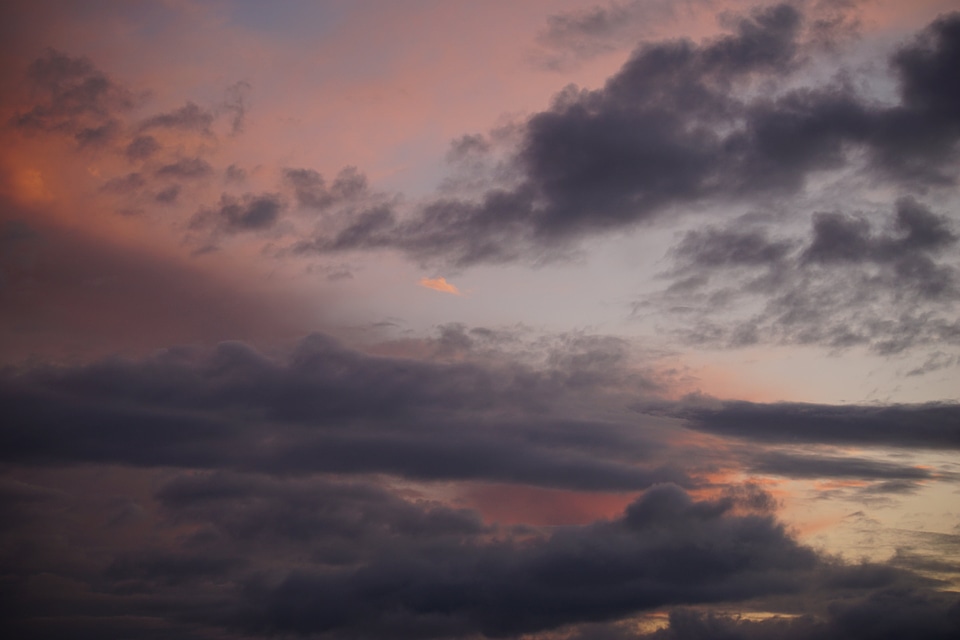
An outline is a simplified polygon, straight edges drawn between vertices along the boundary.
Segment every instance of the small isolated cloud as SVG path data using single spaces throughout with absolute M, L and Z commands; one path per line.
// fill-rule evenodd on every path
M 457 295 L 463 295 L 461 291 L 454 285 L 446 281 L 445 277 L 429 278 L 424 277 L 419 281 L 419 285 L 436 291 Z

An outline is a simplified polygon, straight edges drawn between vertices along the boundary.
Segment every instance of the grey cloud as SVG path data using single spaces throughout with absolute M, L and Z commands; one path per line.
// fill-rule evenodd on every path
M 72 511 L 60 508 L 64 497 L 48 489 L 18 486 L 13 493 L 34 505 L 42 521 L 16 520 L 5 541 L 32 539 L 32 553 L 3 559 L 6 572 L 2 583 L 5 624 L 27 637 L 56 637 L 83 610 L 93 636 L 115 634 L 125 620 L 124 637 L 153 637 L 173 633 L 179 637 L 313 635 L 333 637 L 518 637 L 522 634 L 556 630 L 584 639 L 607 628 L 604 624 L 658 609 L 672 611 L 670 626 L 649 638 L 695 638 L 702 629 L 749 634 L 741 637 L 874 638 L 891 629 L 899 633 L 953 631 L 955 597 L 934 591 L 931 582 L 908 570 L 909 558 L 899 556 L 893 564 L 844 564 L 799 544 L 771 514 L 770 497 L 754 487 L 739 487 L 717 500 L 696 500 L 673 484 L 652 487 L 614 518 L 577 526 L 508 529 L 484 524 L 477 513 L 415 498 L 372 482 L 192 471 L 148 483 L 156 487 L 152 501 L 141 498 L 151 514 L 147 530 L 92 529 L 97 535 L 79 536 L 65 549 L 44 528 L 63 528 L 80 508 L 90 518 L 93 502 L 73 502 Z M 700 613 L 692 617 L 681 607 L 737 604 L 790 614 L 800 606 L 808 616 L 748 622 Z
M 352 564 L 376 558 L 400 536 L 415 540 L 471 538 L 492 533 L 492 527 L 484 525 L 476 512 L 421 501 L 410 502 L 379 486 L 363 482 L 350 483 L 315 479 L 294 480 L 217 472 L 180 476 L 162 485 L 155 498 L 173 521 L 213 526 L 222 540 L 246 549 L 248 545 L 266 543 L 270 545 L 305 544 L 320 564 Z
M 230 164 L 224 172 L 224 178 L 226 182 L 239 183 L 241 184 L 246 181 L 246 171 L 234 164 Z
M 935 640 L 946 640 L 960 634 L 960 602 L 946 594 L 923 588 L 907 587 L 877 591 L 867 596 L 841 600 L 826 609 L 822 615 L 780 616 L 757 620 L 707 612 L 687 610 L 675 610 L 670 613 L 668 628 L 654 633 L 629 636 L 638 640 L 699 640 L 707 638 L 718 638 L 734 640 L 892 640 L 905 637 L 914 637 Z
M 915 448 L 952 449 L 960 448 L 960 405 L 948 404 L 893 405 L 889 406 L 823 405 L 790 403 L 762 404 L 744 402 L 690 403 L 659 407 L 653 405 L 639 406 L 639 410 L 663 413 L 684 419 L 690 428 L 754 441 L 782 443 L 810 443 L 870 446 L 887 446 Z
M 583 352 L 573 361 L 556 361 L 544 371 L 518 365 L 489 366 L 373 357 L 344 347 L 327 337 L 316 335 L 306 340 L 287 362 L 270 360 L 240 343 L 224 343 L 207 356 L 171 353 L 142 361 L 107 361 L 76 369 L 40 369 L 6 377 L 0 385 L 9 420 L 0 433 L 4 458 L 10 462 L 44 465 L 86 461 L 148 466 L 255 469 L 271 473 L 386 473 L 421 479 L 484 479 L 590 490 L 633 490 L 664 481 L 691 483 L 679 464 L 652 455 L 662 449 L 655 436 L 634 424 L 595 418 L 572 418 L 555 413 L 563 403 L 601 397 L 619 376 L 617 367 L 604 374 L 610 363 L 609 354 L 580 371 L 588 352 Z M 269 433 L 272 444 L 266 448 L 256 444 Z M 235 411 L 243 411 L 250 419 L 236 422 Z
M 753 470 L 759 473 L 789 477 L 808 478 L 849 478 L 897 481 L 909 481 L 928 480 L 934 478 L 936 474 L 927 468 L 910 466 L 862 458 L 825 455 L 802 455 L 773 451 L 765 451 L 754 456 L 748 464 Z
M 525 545 L 499 544 L 415 549 L 404 558 L 386 556 L 359 568 L 335 572 L 297 571 L 277 584 L 254 587 L 243 622 L 251 630 L 305 633 L 331 631 L 376 635 L 400 625 L 408 635 L 421 637 L 466 635 L 478 632 L 494 638 L 555 628 L 563 624 L 609 619 L 669 604 L 738 600 L 766 593 L 789 593 L 799 588 L 798 578 L 817 567 L 817 556 L 788 537 L 780 525 L 768 516 L 731 514 L 727 503 L 696 502 L 676 487 L 664 485 L 650 489 L 617 520 L 557 530 L 548 538 Z
M 814 214 L 809 237 L 780 233 L 777 239 L 761 227 L 730 226 L 689 232 L 670 252 L 674 265 L 665 275 L 674 281 L 664 292 L 637 303 L 637 311 L 650 306 L 663 309 L 679 320 L 679 336 L 690 342 L 731 346 L 761 342 L 820 344 L 839 349 L 862 344 L 879 353 L 896 353 L 908 350 L 960 344 L 960 327 L 954 315 L 960 296 L 960 277 L 954 263 L 959 241 L 949 219 L 911 198 L 898 199 L 893 217 L 873 212 L 854 216 L 831 211 Z
M 167 188 L 166 188 L 155 194 L 154 199 L 161 204 L 171 204 L 176 201 L 180 193 L 181 189 L 179 185 L 173 185 Z
M 446 260 L 463 266 L 482 262 L 537 261 L 560 255 L 581 237 L 626 228 L 703 203 L 719 204 L 798 194 L 813 172 L 855 166 L 854 156 L 866 157 L 868 174 L 906 189 L 947 184 L 954 179 L 953 149 L 960 138 L 960 127 L 949 89 L 937 89 L 944 69 L 956 67 L 959 15 L 944 16 L 892 56 L 891 72 L 900 84 L 899 103 L 886 106 L 859 95 L 848 83 L 764 91 L 751 98 L 748 90 L 763 82 L 779 82 L 805 61 L 804 18 L 791 4 L 756 11 L 733 25 L 733 33 L 698 45 L 685 41 L 642 44 L 603 88 L 591 92 L 570 87 L 557 96 L 551 109 L 532 115 L 522 127 L 522 138 L 512 162 L 515 184 L 492 188 L 477 199 L 440 198 L 403 217 L 392 211 L 365 211 L 340 231 L 300 243 L 302 250 L 325 252 L 393 247 L 421 260 Z
M 214 115 L 210 112 L 201 108 L 193 102 L 187 102 L 183 107 L 168 113 L 159 114 L 146 119 L 139 126 L 139 131 L 145 131 L 156 128 L 167 129 L 178 129 L 212 135 L 210 128 L 214 120 Z
M 948 221 L 912 199 L 906 198 L 898 200 L 895 217 L 896 235 L 873 235 L 870 222 L 861 218 L 852 218 L 834 213 L 823 213 L 815 216 L 812 241 L 802 256 L 802 260 L 814 263 L 826 264 L 840 262 L 898 262 L 919 254 L 933 254 L 957 242 L 957 236 L 949 229 Z
M 228 194 L 222 194 L 218 207 L 214 209 L 203 209 L 192 218 L 190 225 L 194 230 L 210 227 L 229 233 L 258 231 L 268 229 L 276 224 L 283 209 L 283 204 L 278 194 L 265 193 L 260 195 L 246 194 L 239 199 Z
M 44 56 L 34 61 L 28 69 L 28 77 L 38 91 L 38 102 L 24 113 L 18 113 L 13 120 L 13 124 L 20 128 L 62 133 L 72 135 L 82 144 L 102 142 L 113 137 L 117 131 L 116 116 L 133 107 L 134 101 L 131 93 L 95 67 L 91 61 L 84 57 L 74 58 L 53 49 L 48 49 Z
M 145 160 L 151 157 L 162 148 L 158 141 L 152 136 L 146 135 L 136 137 L 126 146 L 125 153 L 128 159 L 132 161 L 138 161 Z
M 776 265 L 782 262 L 795 247 L 795 242 L 787 240 L 771 240 L 763 230 L 710 229 L 688 232 L 679 244 L 671 250 L 674 260 L 680 264 L 680 272 L 684 273 L 721 268 L 750 267 Z
M 367 191 L 367 178 L 354 167 L 345 167 L 338 174 L 331 186 L 327 187 L 326 182 L 321 174 L 311 169 L 296 169 L 288 168 L 284 170 L 284 177 L 287 183 L 292 186 L 298 203 L 301 207 L 318 210 L 326 210 L 335 204 L 356 199 Z
M 213 174 L 213 168 L 208 162 L 198 157 L 183 158 L 175 162 L 161 166 L 155 171 L 155 175 L 166 178 L 189 179 L 198 179 L 207 177 Z
M 148 616 L 154 630 L 177 629 L 203 637 L 224 630 L 240 635 L 328 634 L 334 637 L 376 636 L 413 637 L 509 636 L 583 622 L 609 620 L 666 605 L 740 601 L 763 595 L 797 593 L 824 564 L 813 551 L 798 544 L 771 515 L 741 511 L 732 500 L 696 501 L 672 484 L 653 487 L 613 520 L 546 530 L 499 530 L 482 523 L 477 513 L 410 498 L 368 482 L 348 483 L 318 479 L 276 479 L 219 472 L 182 474 L 163 483 L 157 492 L 153 527 L 134 549 L 112 549 L 97 536 L 79 539 L 46 574 L 49 585 L 72 584 L 72 589 L 25 589 L 58 553 L 55 537 L 35 536 L 36 554 L 7 565 L 4 593 L 6 623 L 19 631 L 39 634 L 46 624 L 54 637 L 60 624 L 82 610 L 104 634 L 121 618 Z M 39 527 L 64 525 L 70 515 L 51 507 L 42 523 L 17 522 L 15 536 L 35 535 Z M 134 532 L 104 530 L 98 535 L 129 541 Z M 189 532 L 162 543 L 170 527 Z

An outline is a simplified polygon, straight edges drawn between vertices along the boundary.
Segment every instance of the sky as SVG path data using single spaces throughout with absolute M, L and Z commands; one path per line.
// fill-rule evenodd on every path
M 0 11 L 0 585 L 0 628 L 17 638 L 511 638 L 528 640 L 861 639 L 960 637 L 960 7 L 955 1 L 525 0 L 408 0 L 76 2 L 8 1 Z

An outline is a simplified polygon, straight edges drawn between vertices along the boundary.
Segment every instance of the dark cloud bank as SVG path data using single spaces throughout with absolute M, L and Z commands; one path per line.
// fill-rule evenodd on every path
M 610 342 L 569 338 L 535 366 L 487 348 L 494 332 L 451 326 L 429 345 L 436 356 L 417 359 L 367 355 L 318 333 L 283 358 L 269 357 L 241 343 L 225 343 L 212 350 L 174 349 L 140 360 L 110 359 L 83 366 L 7 369 L 0 378 L 2 464 L 0 550 L 5 624 L 20 637 L 102 636 L 261 637 L 506 637 L 578 627 L 577 633 L 618 634 L 620 619 L 665 607 L 722 605 L 802 616 L 753 623 L 676 609 L 669 629 L 653 637 L 695 637 L 700 629 L 727 629 L 731 637 L 884 637 L 889 629 L 917 629 L 927 637 L 949 637 L 958 630 L 956 597 L 908 567 L 885 563 L 848 564 L 804 546 L 775 518 L 776 501 L 753 484 L 726 487 L 713 499 L 696 498 L 689 492 L 712 487 L 702 476 L 722 460 L 773 475 L 857 478 L 884 484 L 933 480 L 935 471 L 834 455 L 794 455 L 772 449 L 719 455 L 714 445 L 667 446 L 662 420 L 612 412 L 659 388 L 652 372 L 632 372 Z M 696 429 L 768 442 L 956 447 L 957 407 L 897 407 L 882 409 L 736 404 L 701 407 L 658 406 L 657 411 Z M 410 495 L 399 483 L 405 479 L 438 483 L 466 481 L 639 495 L 620 515 L 588 524 L 559 527 L 505 526 L 487 522 L 475 511 Z M 104 486 L 93 492 L 88 484 L 105 475 Z

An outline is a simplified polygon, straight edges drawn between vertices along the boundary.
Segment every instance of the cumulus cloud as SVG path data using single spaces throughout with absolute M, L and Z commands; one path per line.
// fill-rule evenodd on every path
M 706 203 L 718 204 L 797 195 L 816 172 L 858 167 L 877 180 L 890 181 L 906 190 L 954 183 L 956 148 L 960 130 L 951 84 L 943 74 L 957 63 L 960 15 L 943 16 L 890 57 L 890 72 L 900 91 L 893 103 L 881 103 L 840 80 L 798 88 L 781 83 L 806 62 L 805 17 L 792 5 L 784 4 L 757 11 L 733 24 L 733 33 L 698 44 L 684 40 L 643 44 L 602 88 L 590 91 L 569 87 L 557 96 L 551 109 L 532 115 L 522 126 L 521 142 L 513 160 L 517 184 L 492 188 L 477 199 L 439 198 L 407 216 L 384 209 L 366 211 L 340 232 L 314 238 L 309 250 L 323 252 L 394 247 L 419 259 L 447 260 L 460 265 L 540 259 L 586 236 L 627 228 Z M 763 82 L 780 88 L 756 91 Z

